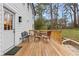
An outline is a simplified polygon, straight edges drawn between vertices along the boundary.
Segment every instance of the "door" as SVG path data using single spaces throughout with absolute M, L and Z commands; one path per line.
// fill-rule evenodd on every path
M 3 16 L 4 20 L 4 26 L 3 37 L 3 41 L 2 39 L 3 43 L 2 41 L 3 49 L 3 53 L 5 53 L 12 48 L 13 48 L 15 43 L 13 42 L 15 41 L 14 38 L 14 13 L 13 13 L 7 9 L 4 8 L 3 12 L 4 11 L 3 15 L 4 13 L 4 18 Z

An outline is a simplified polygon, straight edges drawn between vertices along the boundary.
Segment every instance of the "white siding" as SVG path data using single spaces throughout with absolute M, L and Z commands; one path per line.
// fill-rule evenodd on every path
M 1 3 L 0 5 L 0 53 L 1 51 Z M 1 56 L 1 52 L 0 54 Z
M 22 3 L 6 3 L 6 4 L 2 4 L 7 7 L 8 9 L 12 10 L 13 12 L 15 12 L 15 45 L 18 45 L 22 41 L 20 39 L 21 38 L 21 32 L 26 31 L 28 32 L 30 30 L 34 28 L 32 26 L 33 26 L 34 22 L 33 18 L 32 18 L 32 11 L 30 7 L 29 10 L 27 9 L 27 4 L 24 5 Z M 22 16 L 22 22 L 20 24 L 18 20 L 18 18 L 19 16 Z M 1 30 L 0 30 L 0 40 L 1 40 Z M 0 7 L 0 13 L 1 13 L 1 7 Z M 0 24 L 1 24 L 1 18 L 0 18 Z M 0 28 L 1 28 L 1 25 L 0 25 Z M 0 43 L 0 46 L 1 46 L 1 43 Z M 1 14 L 0 15 L 1 16 Z M 0 41 L 1 42 L 1 41 Z
M 27 30 L 32 29 L 33 20 L 32 17 L 32 11 L 30 7 L 28 11 L 27 6 L 27 4 L 23 5 L 22 3 L 15 3 L 13 4 L 6 4 L 11 7 L 13 8 L 11 9 L 15 9 L 16 14 L 15 15 L 15 45 L 17 45 L 22 41 L 19 39 L 21 36 L 21 32 L 25 31 L 29 31 Z M 18 17 L 21 16 L 22 16 L 22 22 L 20 24 L 18 21 Z
M 2 42 L 1 43 L 2 35 L 2 30 L 1 32 L 2 28 L 2 4 L 0 4 L 0 56 L 1 54 L 1 44 Z
M 21 42 L 20 37 L 21 39 L 21 32 L 30 30 L 31 29 L 32 29 L 33 20 L 32 17 L 32 11 L 30 7 L 28 11 L 27 6 L 27 4 L 23 5 L 22 3 L 13 3 L 9 4 L 6 4 L 13 9 L 15 9 L 16 14 L 15 15 L 15 45 L 17 45 Z M 22 22 L 20 24 L 18 21 L 18 17 L 21 16 L 22 16 Z

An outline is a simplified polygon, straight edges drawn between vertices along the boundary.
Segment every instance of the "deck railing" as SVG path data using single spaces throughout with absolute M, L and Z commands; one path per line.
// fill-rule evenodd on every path
M 46 32 L 47 33 L 49 31 L 51 32 L 50 38 L 56 41 L 57 43 L 62 44 L 62 36 L 61 32 L 63 31 L 59 30 L 33 30 L 29 30 L 30 33 L 31 31 L 33 35 L 33 32 L 37 31 L 40 32 Z

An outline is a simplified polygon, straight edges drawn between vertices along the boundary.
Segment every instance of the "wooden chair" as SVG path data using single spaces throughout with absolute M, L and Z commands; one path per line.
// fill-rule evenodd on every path
M 39 35 L 39 31 L 34 31 L 34 40 L 35 42 L 38 38 L 38 42 L 41 38 L 41 36 Z
M 48 40 L 50 40 L 51 31 L 46 31 L 48 32 L 44 35 L 42 35 L 44 41 L 48 42 Z
M 51 32 L 52 31 L 47 31 L 47 35 L 49 38 L 50 41 Z

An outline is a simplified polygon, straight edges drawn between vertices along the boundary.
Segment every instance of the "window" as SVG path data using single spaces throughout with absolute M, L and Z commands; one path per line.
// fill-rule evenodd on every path
M 11 13 L 5 12 L 4 15 L 4 30 L 12 30 L 12 23 L 13 15 L 9 14 Z

